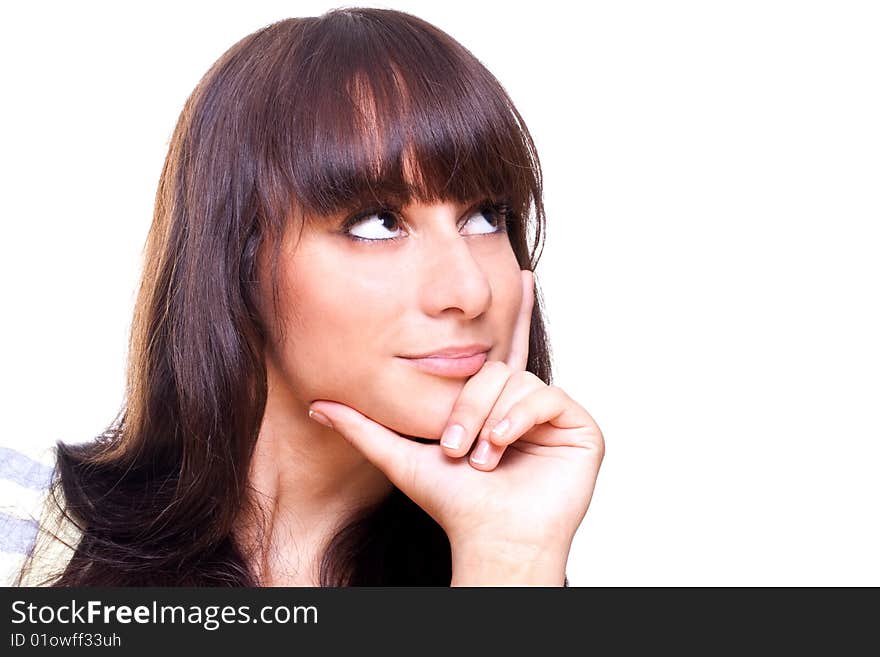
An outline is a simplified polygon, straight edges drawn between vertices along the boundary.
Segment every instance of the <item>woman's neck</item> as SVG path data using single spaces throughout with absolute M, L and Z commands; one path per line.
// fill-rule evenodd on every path
M 270 389 L 261 429 L 251 462 L 249 479 L 251 500 L 258 505 L 259 514 L 245 513 L 237 530 L 237 536 L 261 585 L 317 586 L 321 559 L 330 540 L 359 511 L 384 499 L 394 488 L 386 476 L 338 434 L 308 418 L 307 407 L 270 385 Z

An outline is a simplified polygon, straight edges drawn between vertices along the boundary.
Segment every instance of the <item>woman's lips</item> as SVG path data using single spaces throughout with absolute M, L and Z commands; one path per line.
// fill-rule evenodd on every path
M 488 352 L 482 352 L 472 356 L 455 358 L 443 357 L 409 358 L 404 359 L 423 371 L 436 375 L 455 378 L 472 376 L 478 372 L 486 362 Z

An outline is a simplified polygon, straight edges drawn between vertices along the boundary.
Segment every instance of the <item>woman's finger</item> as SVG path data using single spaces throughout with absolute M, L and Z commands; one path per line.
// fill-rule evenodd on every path
M 402 491 L 411 496 L 415 493 L 413 488 L 419 463 L 429 446 L 406 439 L 399 434 L 376 422 L 350 407 L 336 402 L 317 401 L 310 404 L 310 417 L 315 410 L 327 417 L 332 424 L 332 429 L 339 433 L 388 477 L 390 481 Z
M 521 270 L 522 288 L 522 300 L 513 333 L 510 353 L 506 362 L 513 370 L 522 371 L 527 367 L 529 352 L 529 341 L 531 321 L 534 302 L 534 273 L 529 270 Z
M 476 446 L 471 455 L 471 464 L 481 470 L 492 470 L 502 457 L 505 447 L 490 440 L 490 435 L 508 415 L 509 411 L 517 402 L 533 393 L 536 389 L 545 388 L 546 384 L 529 371 L 520 371 L 512 373 L 503 389 L 488 413 L 488 417 L 480 431 Z
M 485 423 L 493 407 L 512 373 L 511 369 L 503 361 L 487 361 L 479 371 L 468 379 L 454 404 L 441 438 L 440 443 L 447 455 L 457 458 L 467 454 Z
M 560 430 L 568 430 L 583 429 L 576 439 L 576 432 L 566 432 L 561 435 L 572 435 L 572 445 L 587 446 L 591 442 L 600 447 L 602 442 L 601 433 L 589 413 L 570 398 L 568 394 L 559 387 L 550 385 L 535 389 L 511 405 L 503 421 L 505 425 L 503 431 L 498 431 L 499 425 L 486 435 L 494 445 L 502 446 L 510 445 L 535 426 L 547 423 Z
M 511 372 L 525 372 L 528 363 L 531 320 L 534 303 L 534 274 L 529 270 L 520 270 L 522 290 L 520 306 L 512 334 L 510 352 L 505 363 Z M 493 402 L 491 409 L 487 414 L 487 420 L 480 431 L 481 435 L 470 455 L 470 464 L 478 470 L 492 470 L 497 464 L 505 448 L 497 446 L 485 438 L 486 431 L 494 426 L 501 417 L 492 418 L 492 414 L 498 414 L 501 407 L 503 412 L 514 400 L 510 398 L 511 394 L 508 389 L 506 401 L 502 402 L 503 406 L 499 406 L 500 398 L 504 395 L 503 391 Z M 524 394 L 521 386 L 515 386 L 520 394 Z

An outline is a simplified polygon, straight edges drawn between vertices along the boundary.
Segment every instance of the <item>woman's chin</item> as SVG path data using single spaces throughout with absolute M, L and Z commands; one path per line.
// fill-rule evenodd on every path
M 412 398 L 412 404 L 406 405 L 410 398 L 403 400 L 403 406 L 397 406 L 390 408 L 384 407 L 373 416 L 377 421 L 390 430 L 406 438 L 420 442 L 438 442 L 445 428 L 453 408 L 455 398 L 445 399 L 443 395 L 427 393 L 421 398 Z
M 386 426 L 399 435 L 412 441 L 423 443 L 438 443 L 445 425 L 442 423 L 436 426 L 414 426 L 409 422 L 406 426 L 392 424 Z
M 440 424 L 436 426 L 424 426 L 420 423 L 415 424 L 411 422 L 405 423 L 392 423 L 386 426 L 399 435 L 410 440 L 423 443 L 439 442 L 445 424 Z

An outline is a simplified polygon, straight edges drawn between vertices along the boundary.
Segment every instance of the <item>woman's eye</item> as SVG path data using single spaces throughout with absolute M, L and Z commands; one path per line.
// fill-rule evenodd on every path
M 393 211 L 386 210 L 378 210 L 363 214 L 349 223 L 345 230 L 350 237 L 356 240 L 376 242 L 397 240 L 401 238 L 401 232 L 400 221 Z M 489 205 L 473 211 L 464 224 L 464 227 L 472 223 L 478 227 L 474 234 L 491 234 L 505 231 L 507 216 L 505 206 Z
M 398 224 L 398 220 L 391 212 L 385 211 L 379 211 L 366 215 L 352 223 L 346 231 L 357 239 L 368 240 L 376 240 L 395 239 L 399 236 L 388 236 L 388 232 L 389 226 L 394 226 Z M 364 226 L 367 230 L 360 230 L 360 234 L 355 233 L 355 228 Z
M 502 232 L 505 227 L 505 221 L 506 217 L 503 211 L 496 207 L 491 206 L 479 209 L 474 212 L 466 223 L 466 226 L 474 217 L 482 219 L 482 223 L 489 226 L 489 230 L 484 230 L 477 234 Z M 480 222 L 476 222 L 478 226 Z

